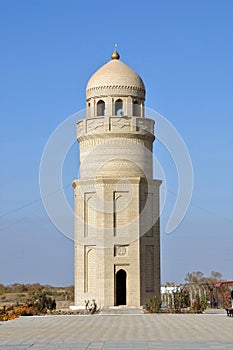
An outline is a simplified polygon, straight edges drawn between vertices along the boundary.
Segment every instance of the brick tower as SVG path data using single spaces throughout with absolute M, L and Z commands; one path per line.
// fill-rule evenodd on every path
M 77 123 L 77 138 L 80 148 L 80 178 L 73 181 L 75 209 L 75 307 L 84 306 L 84 301 L 95 299 L 98 307 L 104 307 L 124 305 L 137 307 L 143 305 L 149 297 L 156 294 L 160 298 L 160 236 L 159 213 L 159 188 L 162 181 L 153 179 L 153 169 L 152 154 L 154 137 L 154 121 L 144 116 L 145 86 L 138 74 L 120 60 L 119 53 L 115 49 L 111 60 L 94 73 L 87 84 L 86 93 L 86 117 Z

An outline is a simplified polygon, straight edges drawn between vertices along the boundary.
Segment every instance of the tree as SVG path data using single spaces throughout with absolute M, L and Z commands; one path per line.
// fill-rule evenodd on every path
M 204 278 L 204 274 L 202 272 L 198 271 L 190 273 L 187 273 L 185 277 L 185 281 L 189 282 L 190 283 L 196 283 L 203 282 Z
M 222 278 L 222 274 L 220 272 L 212 271 L 211 274 L 210 278 L 216 281 L 220 281 Z
M 210 277 L 204 277 L 204 275 L 202 272 L 198 271 L 195 271 L 191 273 L 187 273 L 185 277 L 185 281 L 189 283 L 208 283 L 213 284 L 221 280 L 222 276 L 222 275 L 220 272 L 212 271 Z

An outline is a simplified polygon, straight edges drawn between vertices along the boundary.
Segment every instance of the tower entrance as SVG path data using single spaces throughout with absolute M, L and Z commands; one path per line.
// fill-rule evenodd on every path
M 116 273 L 116 287 L 115 285 L 116 291 L 116 306 L 122 305 L 126 305 L 127 304 L 126 299 L 126 283 L 127 275 L 125 270 L 121 269 Z

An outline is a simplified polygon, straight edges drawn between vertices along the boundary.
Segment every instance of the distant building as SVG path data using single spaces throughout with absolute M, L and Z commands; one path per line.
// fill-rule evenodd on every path
M 75 307 L 84 306 L 85 301 L 95 299 L 98 306 L 105 307 L 123 305 L 138 307 L 145 304 L 149 297 L 156 294 L 160 299 L 160 237 L 159 206 L 159 188 L 162 181 L 153 179 L 153 170 L 152 153 L 154 138 L 154 121 L 144 116 L 145 86 L 140 76 L 119 59 L 119 55 L 115 49 L 110 61 L 100 68 L 89 80 L 86 90 L 86 117 L 77 123 L 77 137 L 80 147 L 80 178 L 73 181 L 75 200 Z
M 181 291 L 181 286 L 179 285 L 176 285 L 172 286 L 161 286 L 161 294 L 167 294 L 176 293 Z

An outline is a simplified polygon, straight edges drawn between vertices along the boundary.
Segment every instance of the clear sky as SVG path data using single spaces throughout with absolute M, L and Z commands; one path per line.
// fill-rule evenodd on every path
M 121 1 L 33 0 L 1 0 L 0 7 L 1 64 L 0 69 L 1 166 L 0 249 L 0 283 L 10 284 L 16 282 L 30 283 L 37 282 L 58 285 L 73 285 L 73 242 L 57 231 L 48 218 L 40 199 L 39 182 L 39 166 L 43 149 L 50 135 L 63 120 L 85 107 L 85 86 L 90 76 L 109 59 L 116 41 L 123 61 L 133 68 L 143 79 L 147 88 L 146 105 L 156 110 L 168 119 L 182 136 L 191 155 L 194 172 L 194 192 L 189 210 L 179 227 L 170 235 L 164 234 L 164 223 L 174 203 L 177 186 L 177 176 L 175 167 L 169 155 L 158 141 L 153 148 L 167 176 L 168 197 L 162 220 L 161 234 L 162 250 L 162 281 L 182 282 L 186 273 L 199 270 L 208 276 L 212 270 L 221 272 L 226 279 L 233 279 L 233 124 L 232 120 L 233 102 L 233 48 L 232 44 L 233 28 L 233 2 L 229 0 L 169 0 Z M 78 176 L 78 146 L 74 145 L 68 155 L 63 167 L 63 182 L 68 201 L 72 203 L 73 190 L 71 186 L 72 180 Z

